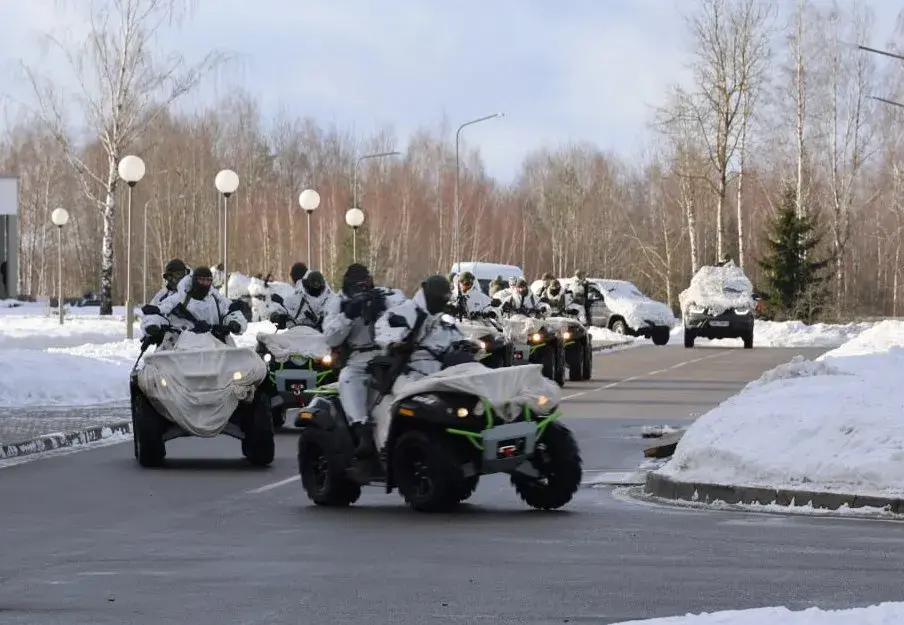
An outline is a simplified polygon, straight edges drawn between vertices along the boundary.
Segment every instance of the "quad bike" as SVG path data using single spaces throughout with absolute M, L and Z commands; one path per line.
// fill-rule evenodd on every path
M 568 368 L 570 381 L 583 381 L 592 379 L 593 355 L 592 338 L 587 327 L 580 320 L 581 312 L 578 306 L 567 306 L 564 312 L 564 316 L 555 316 L 547 317 L 546 322 L 557 329 L 559 337 L 564 349 L 564 361 Z
M 234 347 L 216 336 L 225 336 L 220 328 L 214 327 L 211 332 L 195 333 L 170 326 L 164 329 L 176 337 L 172 348 L 156 350 L 145 357 L 145 353 L 153 342 L 146 337 L 130 376 L 131 406 L 135 457 L 142 467 L 155 467 L 163 464 L 166 453 L 166 442 L 176 438 L 189 436 L 209 438 L 224 434 L 240 440 L 244 457 L 254 466 L 266 466 L 272 463 L 275 452 L 273 427 L 266 395 L 261 388 L 267 372 L 265 365 L 252 349 Z M 144 356 L 144 368 L 137 368 Z
M 311 394 L 306 392 L 337 381 L 342 362 L 340 355 L 327 344 L 322 333 L 314 327 L 296 326 L 283 332 L 258 334 L 256 352 L 267 365 L 268 375 L 261 388 L 268 398 L 274 427 L 282 427 L 285 423 L 288 411 L 302 408 Z M 286 326 L 278 318 L 275 322 L 280 330 Z M 274 301 L 278 298 L 280 305 L 282 300 L 278 295 L 273 295 Z
M 515 345 L 514 364 L 541 364 L 544 377 L 554 381 L 560 386 L 564 386 L 565 354 L 564 342 L 554 323 L 550 324 L 543 316 L 548 308 L 547 306 L 533 316 L 518 314 L 512 315 L 505 320 L 509 332 L 514 338 Z M 522 354 L 519 359 L 519 351 L 527 349 L 527 358 Z
M 450 316 L 449 323 L 454 323 L 463 334 L 474 342 L 478 348 L 477 359 L 489 368 L 496 368 L 512 366 L 514 358 L 514 343 L 506 334 L 505 330 L 499 321 L 496 311 L 489 308 L 487 310 L 466 314 L 459 314 L 457 320 Z
M 310 501 L 322 506 L 349 506 L 360 497 L 362 485 L 381 485 L 388 494 L 395 488 L 414 511 L 447 511 L 469 498 L 476 490 L 481 475 L 507 473 L 517 493 L 530 507 L 555 510 L 570 502 L 582 480 L 582 463 L 579 448 L 570 430 L 559 422 L 560 388 L 543 376 L 540 365 L 491 369 L 477 362 L 464 362 L 404 385 L 392 398 L 389 423 L 384 425 L 383 446 L 379 457 L 368 460 L 354 458 L 355 440 L 336 394 L 317 396 L 300 413 L 304 425 L 298 441 L 298 464 L 302 484 Z M 374 386 L 386 387 L 375 380 L 383 376 L 374 373 Z M 362 480 L 361 463 L 369 465 Z

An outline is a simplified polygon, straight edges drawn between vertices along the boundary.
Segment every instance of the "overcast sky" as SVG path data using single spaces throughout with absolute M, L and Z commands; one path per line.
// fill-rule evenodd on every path
M 690 47 L 680 12 L 694 9 L 690 0 L 257 0 L 194 0 L 195 10 L 190 23 L 167 37 L 166 44 L 194 59 L 213 47 L 240 54 L 240 63 L 198 97 L 211 102 L 231 85 L 241 85 L 259 98 L 268 116 L 281 108 L 364 134 L 390 125 L 402 142 L 413 129 L 425 126 L 438 128 L 445 115 L 451 128 L 450 142 L 459 123 L 501 110 L 507 117 L 468 128 L 464 133 L 469 143 L 479 145 L 490 173 L 507 182 L 514 176 L 525 154 L 540 146 L 584 139 L 627 155 L 640 153 L 649 136 L 650 107 L 660 103 L 669 86 L 686 80 Z M 70 0 L 70 11 L 63 13 L 57 0 L 0 0 L 0 71 L 0 92 L 23 98 L 28 90 L 15 78 L 18 59 L 41 64 L 40 33 L 50 31 L 79 35 L 78 6 L 89 0 Z M 892 0 L 871 0 L 879 27 L 873 45 L 884 45 L 901 4 Z M 52 73 L 58 69 L 45 61 L 42 70 Z

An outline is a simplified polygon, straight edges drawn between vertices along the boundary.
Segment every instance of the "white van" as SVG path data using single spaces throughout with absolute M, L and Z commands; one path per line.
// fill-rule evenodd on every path
M 484 293 L 488 293 L 489 284 L 500 275 L 508 287 L 512 281 L 525 277 L 522 269 L 518 266 L 484 262 L 456 262 L 450 271 L 450 275 L 455 276 L 466 271 L 471 272 L 477 279 L 481 289 Z

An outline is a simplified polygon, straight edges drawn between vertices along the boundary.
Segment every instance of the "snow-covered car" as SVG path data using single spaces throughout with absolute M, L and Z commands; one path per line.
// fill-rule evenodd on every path
M 211 438 L 224 434 L 240 440 L 243 454 L 253 466 L 266 466 L 272 463 L 275 451 L 274 432 L 267 398 L 260 388 L 267 375 L 267 367 L 252 348 L 240 348 L 217 339 L 210 332 L 198 333 L 170 328 L 178 337 L 172 349 L 158 350 L 144 358 L 144 367 L 139 369 L 138 365 L 150 343 L 145 342 L 131 373 L 130 388 L 135 459 L 144 467 L 160 466 L 164 461 L 167 441 L 181 437 Z
M 751 282 L 740 268 L 731 263 L 721 266 L 704 266 L 694 275 L 688 288 L 679 294 L 684 328 L 684 344 L 687 349 L 693 347 L 695 338 L 699 337 L 709 339 L 742 338 L 745 349 L 751 349 L 753 345 L 755 311 L 757 305 Z
M 593 278 L 588 280 L 596 289 L 592 290 L 588 298 L 590 311 L 589 325 L 608 329 L 614 332 L 631 336 L 640 336 L 651 339 L 655 345 L 666 345 L 669 341 L 671 329 L 676 326 L 678 321 L 667 304 L 648 297 L 631 282 L 622 280 Z M 567 290 L 575 283 L 573 278 L 560 280 Z

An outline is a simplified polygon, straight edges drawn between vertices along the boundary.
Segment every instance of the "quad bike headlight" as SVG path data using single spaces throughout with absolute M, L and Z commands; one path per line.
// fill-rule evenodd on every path
M 488 347 L 486 342 L 482 340 L 480 340 L 477 342 L 480 349 L 482 350 L 486 350 L 487 348 Z
M 564 331 L 562 335 L 563 339 L 567 340 L 571 339 L 572 335 L 571 332 L 566 330 L 567 331 Z
M 468 409 L 464 407 L 460 407 L 462 408 L 458 408 L 456 413 L 458 418 L 466 418 L 470 413 Z
M 540 395 L 537 400 L 537 402 L 538 406 L 542 407 L 549 403 L 549 399 L 548 397 L 544 395 Z
M 324 356 L 323 356 L 321 360 L 321 363 L 326 366 L 328 366 L 332 365 L 333 361 L 333 359 L 332 355 L 328 354 Z
M 232 376 L 233 381 L 238 381 L 242 379 L 243 375 L 241 371 L 235 371 Z
M 542 334 L 538 333 L 534 333 L 531 337 L 531 341 L 537 343 L 541 342 L 543 338 Z
M 272 359 L 272 355 L 270 353 L 266 353 L 263 357 L 264 362 L 267 363 L 271 362 Z

